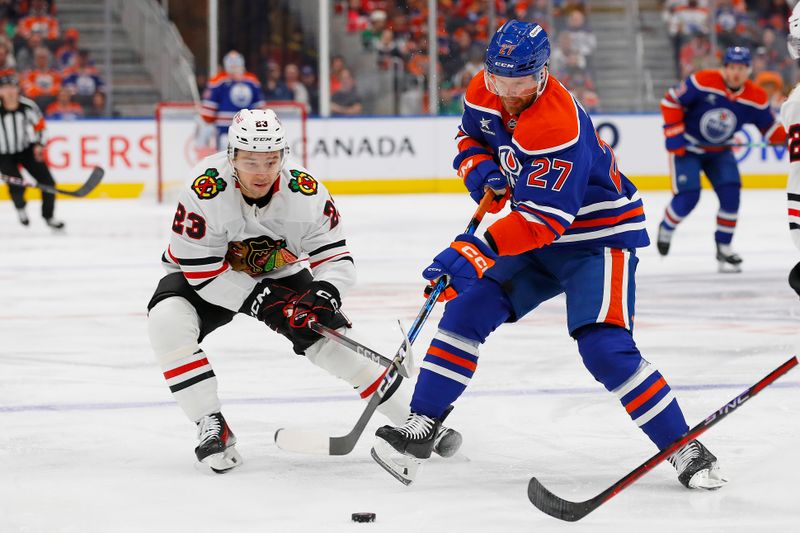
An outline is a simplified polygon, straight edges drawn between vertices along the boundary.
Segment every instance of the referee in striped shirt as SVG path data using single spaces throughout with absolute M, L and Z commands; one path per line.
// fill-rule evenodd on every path
M 23 166 L 39 184 L 54 186 L 55 182 L 44 160 L 43 153 L 45 124 L 41 111 L 34 101 L 21 97 L 16 72 L 12 70 L 2 70 L 0 74 L 0 173 L 8 176 L 21 177 L 19 166 Z M 55 194 L 42 191 L 42 215 L 47 225 L 53 229 L 60 230 L 64 228 L 64 223 L 54 218 Z M 26 203 L 24 196 L 25 187 L 9 184 L 10 193 L 18 214 L 19 222 L 25 226 L 29 226 L 29 219 L 25 209 Z

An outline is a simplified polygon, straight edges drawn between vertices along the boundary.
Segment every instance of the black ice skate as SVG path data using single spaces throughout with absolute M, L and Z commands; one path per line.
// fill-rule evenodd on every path
M 716 243 L 717 251 L 716 257 L 718 262 L 718 271 L 721 273 L 738 273 L 742 271 L 741 268 L 742 259 L 739 255 L 732 251 L 731 246 L 727 244 Z
M 675 230 L 670 230 L 666 229 L 662 222 L 659 226 L 657 241 L 657 247 L 658 251 L 661 256 L 666 256 L 669 252 L 672 235 Z
M 220 412 L 202 417 L 197 423 L 199 444 L 195 449 L 195 454 L 200 462 L 206 464 L 216 473 L 224 473 L 242 463 L 242 459 L 235 447 L 236 439 Z
M 45 222 L 47 226 L 54 230 L 59 231 L 65 229 L 65 224 L 64 222 L 54 218 L 45 218 Z
M 695 488 L 709 490 L 718 489 L 728 481 L 723 476 L 718 466 L 716 457 L 710 452 L 697 440 L 691 440 L 668 459 L 678 472 L 678 479 L 684 486 L 691 489 Z
M 443 420 L 449 414 L 449 410 L 439 419 L 411 412 L 404 425 L 399 427 L 383 426 L 376 431 L 376 440 L 371 452 L 373 459 L 393 476 L 405 485 L 410 485 L 415 479 L 424 461 L 428 459 L 433 451 L 438 437 L 445 437 L 444 433 L 439 431 Z M 458 438 L 460 446 L 460 433 Z
M 30 222 L 27 214 L 25 209 L 23 208 L 18 208 L 17 210 L 17 214 L 19 222 L 24 226 L 28 226 Z

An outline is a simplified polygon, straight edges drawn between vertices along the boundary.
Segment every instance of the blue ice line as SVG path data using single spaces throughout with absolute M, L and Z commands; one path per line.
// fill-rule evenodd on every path
M 155 408 L 176 405 L 172 399 L 163 401 L 150 401 L 106 403 L 48 404 L 18 405 L 0 406 L 0 413 L 39 412 L 93 411 Z M 599 386 L 590 388 L 544 388 L 471 391 L 464 393 L 469 397 L 499 397 L 551 395 L 598 394 L 603 390 Z M 315 403 L 353 401 L 354 395 L 337 395 L 332 396 L 269 397 L 255 398 L 224 399 L 224 404 L 229 405 L 269 405 Z M 752 384 L 702 384 L 696 385 L 675 386 L 671 388 L 678 391 L 698 391 L 732 389 L 743 390 Z M 771 388 L 792 389 L 800 389 L 800 382 L 779 382 L 771 385 Z

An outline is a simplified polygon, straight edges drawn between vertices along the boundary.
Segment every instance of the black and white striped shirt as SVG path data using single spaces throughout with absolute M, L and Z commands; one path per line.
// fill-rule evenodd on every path
M 33 144 L 44 144 L 44 118 L 37 104 L 28 98 L 20 97 L 18 108 L 12 111 L 7 111 L 0 100 L 0 155 L 16 154 L 22 152 Z

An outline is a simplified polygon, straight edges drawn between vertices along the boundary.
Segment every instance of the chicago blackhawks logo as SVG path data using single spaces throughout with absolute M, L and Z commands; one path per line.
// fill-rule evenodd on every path
M 242 271 L 253 276 L 268 272 L 298 261 L 297 257 L 287 249 L 287 243 L 283 240 L 275 240 L 267 236 L 262 236 L 229 243 L 226 259 L 234 271 Z
M 192 184 L 192 190 L 195 192 L 199 199 L 210 199 L 216 196 L 227 187 L 227 183 L 220 177 L 218 171 L 214 168 L 208 168 L 203 175 L 197 177 Z
M 316 194 L 318 190 L 318 182 L 311 176 L 304 172 L 297 170 L 291 170 L 290 173 L 292 178 L 289 182 L 289 188 L 294 192 L 299 192 L 302 194 L 309 196 Z

